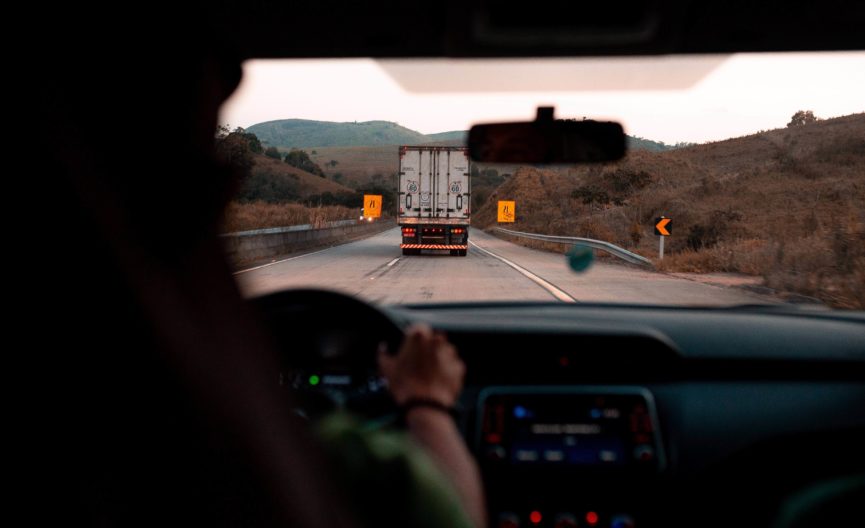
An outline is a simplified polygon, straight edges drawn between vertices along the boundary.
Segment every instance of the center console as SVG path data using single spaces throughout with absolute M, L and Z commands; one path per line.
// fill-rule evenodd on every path
M 478 396 L 478 416 L 475 447 L 485 480 L 492 525 L 504 528 L 531 527 L 596 527 L 625 528 L 637 526 L 646 492 L 665 464 L 654 401 L 648 390 L 636 387 L 597 387 L 593 388 L 501 386 L 484 389 Z

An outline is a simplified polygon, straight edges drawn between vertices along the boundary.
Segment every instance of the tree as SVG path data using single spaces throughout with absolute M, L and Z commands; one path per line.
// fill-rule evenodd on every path
M 791 121 L 787 125 L 787 127 L 801 126 L 802 125 L 813 123 L 819 120 L 818 118 L 814 116 L 813 111 L 808 110 L 808 111 L 799 110 L 791 116 Z
M 262 146 L 256 135 L 248 132 L 239 127 L 229 133 L 230 128 L 226 125 L 218 127 L 215 139 L 215 150 L 218 158 L 225 163 L 229 164 L 237 170 L 242 180 L 248 178 L 253 164 L 253 153 L 262 153 Z
M 325 177 L 324 171 L 310 159 L 309 155 L 303 150 L 292 149 L 285 157 L 284 161 L 288 164 L 292 166 L 319 176 L 323 178 Z
M 281 161 L 282 157 L 280 153 L 276 147 L 270 146 L 272 147 L 268 147 L 265 151 L 265 155 L 271 158 L 272 158 L 276 159 Z

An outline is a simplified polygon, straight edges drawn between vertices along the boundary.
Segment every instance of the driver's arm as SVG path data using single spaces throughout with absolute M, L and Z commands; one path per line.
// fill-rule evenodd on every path
M 412 400 L 424 400 L 438 402 L 443 407 L 453 407 L 462 389 L 465 366 L 453 347 L 442 334 L 435 333 L 427 326 L 416 325 L 409 329 L 397 355 L 391 356 L 384 351 L 379 354 L 380 369 L 396 402 L 401 406 Z M 476 527 L 486 526 L 486 514 L 482 484 L 477 466 L 451 417 L 446 413 L 432 407 L 416 406 L 409 409 L 406 415 L 406 424 L 411 435 L 428 451 L 432 458 L 451 481 L 458 493 L 466 511 Z

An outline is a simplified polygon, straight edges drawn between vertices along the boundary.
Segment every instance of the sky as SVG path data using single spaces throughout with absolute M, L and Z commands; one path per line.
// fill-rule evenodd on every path
M 405 127 L 425 133 L 467 129 L 474 123 L 534 119 L 537 106 L 555 106 L 556 117 L 621 121 L 628 134 L 667 143 L 715 141 L 785 126 L 796 110 L 811 110 L 821 119 L 865 111 L 865 52 L 823 53 L 750 54 L 627 58 L 555 59 L 465 59 L 387 60 L 360 59 L 296 60 L 255 60 L 244 62 L 244 77 L 239 87 L 222 108 L 220 124 L 247 127 L 264 121 L 293 118 L 345 122 L 377 120 L 393 121 Z

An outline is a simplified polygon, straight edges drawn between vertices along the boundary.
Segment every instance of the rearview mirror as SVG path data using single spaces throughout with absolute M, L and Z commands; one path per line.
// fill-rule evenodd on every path
M 613 122 L 601 122 L 590 120 L 553 120 L 553 108 L 540 107 L 537 121 L 473 125 L 469 132 L 468 141 L 469 155 L 473 161 L 499 163 L 532 163 L 547 164 L 614 161 L 622 158 L 627 150 L 624 130 L 620 124 Z

